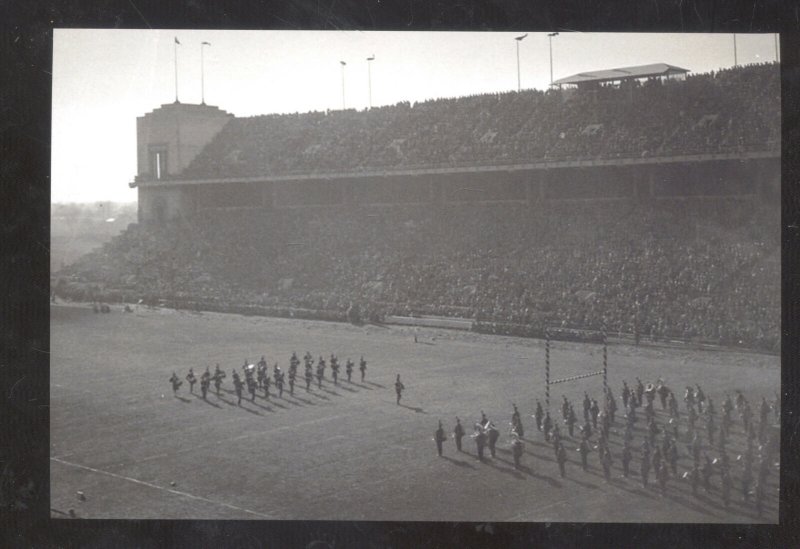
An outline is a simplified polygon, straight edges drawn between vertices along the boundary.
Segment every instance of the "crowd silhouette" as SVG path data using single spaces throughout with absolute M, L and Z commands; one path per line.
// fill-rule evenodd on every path
M 329 172 L 344 172 L 483 164 L 498 164 L 572 159 L 658 156 L 772 149 L 780 148 L 780 88 L 778 64 L 765 62 L 689 76 L 684 80 L 653 80 L 625 82 L 619 86 L 605 85 L 575 93 L 567 90 L 531 90 L 430 100 L 411 104 L 407 102 L 360 111 L 350 110 L 259 116 L 233 119 L 178 178 L 205 178 Z

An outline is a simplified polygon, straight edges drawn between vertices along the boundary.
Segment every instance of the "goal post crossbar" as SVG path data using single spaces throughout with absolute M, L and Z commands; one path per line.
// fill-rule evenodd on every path
M 604 370 L 600 370 L 595 372 L 577 375 L 559 379 L 549 381 L 550 386 L 551 385 L 580 379 L 604 374 Z

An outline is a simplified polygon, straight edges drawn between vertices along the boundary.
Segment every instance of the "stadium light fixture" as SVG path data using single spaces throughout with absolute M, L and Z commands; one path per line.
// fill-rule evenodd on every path
M 368 103 L 370 109 L 372 107 L 371 96 L 371 61 L 375 61 L 375 56 L 373 53 L 371 56 L 366 58 L 368 69 Z
M 558 36 L 559 34 L 558 32 L 548 33 L 549 45 L 550 71 L 550 85 L 552 88 L 553 82 L 553 69 L 552 46 L 552 38 Z
M 518 84 L 518 94 L 521 90 L 520 67 L 519 46 L 521 41 L 525 39 L 528 35 L 527 33 L 517 37 L 515 37 L 516 45 L 517 68 Z

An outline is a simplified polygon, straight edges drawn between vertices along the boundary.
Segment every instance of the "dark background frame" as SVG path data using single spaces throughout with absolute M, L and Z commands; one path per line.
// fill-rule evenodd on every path
M 0 545 L 5 547 L 74 546 L 169 546 L 302 547 L 315 546 L 398 547 L 484 546 L 629 547 L 800 547 L 797 456 L 798 378 L 794 359 L 800 356 L 797 334 L 800 291 L 799 241 L 800 237 L 799 135 L 800 69 L 798 65 L 800 14 L 797 1 L 741 0 L 555 0 L 551 1 L 513 0 L 358 0 L 222 1 L 49 0 L 13 3 L 0 1 L 0 194 L 4 211 L 0 220 L 2 260 L 0 307 L 0 469 L 10 462 L 16 472 L 12 483 L 0 486 Z M 782 226 L 783 368 L 781 503 L 780 526 L 540 523 L 460 523 L 277 521 L 272 522 L 216 521 L 56 520 L 49 517 L 49 231 L 52 30 L 61 27 L 104 28 L 201 28 L 218 29 L 560 31 L 659 32 L 781 32 L 782 112 Z

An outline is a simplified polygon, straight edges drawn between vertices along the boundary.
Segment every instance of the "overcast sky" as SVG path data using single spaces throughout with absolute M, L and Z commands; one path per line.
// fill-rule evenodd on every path
M 368 103 L 367 56 L 376 55 L 371 67 L 372 106 L 447 97 L 517 89 L 516 33 L 439 32 L 103 30 L 57 29 L 54 36 L 52 166 L 52 202 L 80 202 L 100 200 L 134 201 L 137 194 L 126 185 L 136 174 L 136 117 L 175 100 L 174 36 L 182 43 L 177 48 L 179 100 L 184 103 L 200 103 L 200 45 L 204 40 L 212 44 L 205 47 L 205 101 L 239 116 L 342 108 L 342 68 L 339 61 L 345 61 L 345 99 L 347 108 L 365 109 Z M 731 34 L 621 34 L 563 33 L 552 39 L 554 79 L 585 71 L 663 62 L 701 73 L 734 65 L 734 40 Z M 551 80 L 547 33 L 531 33 L 520 44 L 521 87 L 545 89 Z M 739 64 L 775 60 L 774 34 L 735 36 Z

